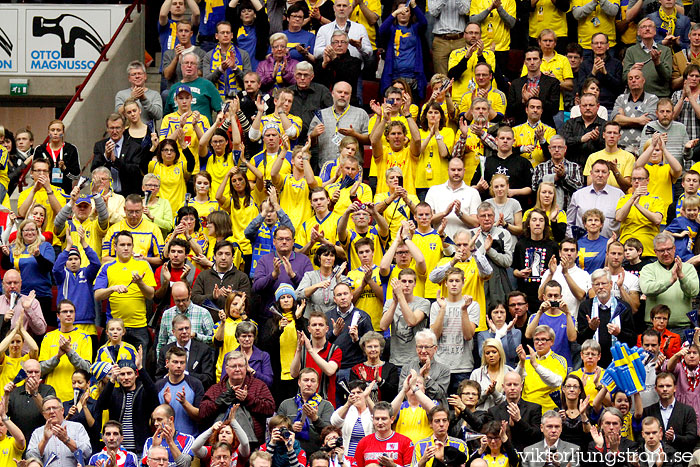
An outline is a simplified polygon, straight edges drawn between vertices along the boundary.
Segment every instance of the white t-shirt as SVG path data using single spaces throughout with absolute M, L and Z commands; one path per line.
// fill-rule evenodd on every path
M 639 282 L 639 277 L 629 272 L 625 272 L 623 280 L 623 287 L 626 288 L 627 292 L 634 292 L 641 293 Z M 613 288 L 612 293 L 617 298 L 621 298 L 620 290 L 617 284 L 618 279 L 619 275 L 612 275 Z
M 459 200 L 461 204 L 461 211 L 466 215 L 476 215 L 478 206 L 481 202 L 481 198 L 478 191 L 462 182 L 462 186 L 455 190 L 451 189 L 447 183 L 431 187 L 426 195 L 425 201 L 430 205 L 435 213 L 443 212 L 453 201 Z M 457 232 L 470 228 L 462 222 L 453 211 L 447 216 L 447 224 L 445 232 L 452 240 Z
M 436 361 L 449 367 L 452 373 L 461 373 L 473 371 L 474 365 L 472 353 L 474 338 L 470 340 L 465 340 L 462 331 L 461 310 L 465 300 L 461 300 L 458 302 L 448 302 L 447 301 L 442 334 L 438 340 L 438 347 L 435 357 Z M 467 310 L 471 322 L 478 326 L 480 316 L 480 305 L 474 300 Z M 439 310 L 439 304 L 436 302 L 432 304 L 430 312 L 430 322 L 434 323 L 437 318 Z

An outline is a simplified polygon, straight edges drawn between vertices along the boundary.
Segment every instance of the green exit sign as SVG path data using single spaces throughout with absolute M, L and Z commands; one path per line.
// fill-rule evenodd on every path
M 28 80 L 24 79 L 11 79 L 9 83 L 10 85 L 10 96 L 24 96 L 28 94 Z

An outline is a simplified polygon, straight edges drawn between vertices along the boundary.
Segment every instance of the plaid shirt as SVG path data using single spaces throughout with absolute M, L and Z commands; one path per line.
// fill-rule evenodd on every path
M 532 185 L 532 189 L 536 192 L 540 184 L 544 181 L 554 181 L 557 192 L 557 198 L 558 204 L 561 208 L 568 206 L 573 193 L 584 186 L 584 182 L 580 166 L 576 163 L 564 159 L 565 177 L 556 181 L 554 164 L 551 159 L 537 165 L 533 170 Z M 559 196 L 562 191 L 565 199 L 561 200 Z
M 165 310 L 162 317 L 160 331 L 158 337 L 156 353 L 159 355 L 160 349 L 170 343 L 176 340 L 172 327 L 172 321 L 175 315 L 181 313 L 188 317 L 191 323 L 191 331 L 196 332 L 195 339 L 204 343 L 210 344 L 214 334 L 214 322 L 211 313 L 206 309 L 191 302 L 186 312 L 182 313 L 177 306 L 175 306 Z
M 689 101 L 684 101 L 680 113 L 675 120 L 684 124 L 689 137 L 689 139 L 695 139 L 700 137 L 700 121 L 696 115 Z M 679 90 L 673 93 L 671 98 L 674 105 L 681 100 L 683 91 Z M 697 101 L 700 102 L 700 95 Z

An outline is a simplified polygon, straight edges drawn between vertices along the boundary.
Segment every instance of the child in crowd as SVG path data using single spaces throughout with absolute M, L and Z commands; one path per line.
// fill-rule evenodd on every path
M 126 331 L 123 320 L 119 318 L 112 318 L 107 322 L 106 331 L 108 339 L 107 343 L 98 349 L 95 360 L 97 362 L 108 362 L 114 364 L 121 360 L 130 360 L 135 362 L 137 352 L 136 348 L 132 345 L 123 341 Z
M 700 196 L 696 195 L 691 195 L 686 197 L 680 211 L 681 215 L 669 223 L 665 230 L 669 231 L 675 239 L 676 253 L 684 262 L 689 261 L 694 265 L 700 258 L 693 261 L 694 256 L 695 239 L 700 231 L 700 224 L 697 220 L 700 209 Z

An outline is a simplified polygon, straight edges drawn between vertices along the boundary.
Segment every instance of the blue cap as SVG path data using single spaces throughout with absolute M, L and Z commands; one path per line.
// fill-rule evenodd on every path
M 296 295 L 295 290 L 291 285 L 286 283 L 282 283 L 275 292 L 275 301 L 279 301 L 280 298 L 285 295 L 290 295 L 296 299 Z
M 181 85 L 177 88 L 176 95 L 177 95 L 181 92 L 186 92 L 192 95 L 192 92 L 190 87 L 186 85 Z
M 91 204 L 91 197 L 89 196 L 82 196 L 77 199 L 76 204 L 86 203 Z

